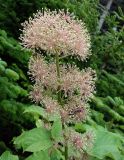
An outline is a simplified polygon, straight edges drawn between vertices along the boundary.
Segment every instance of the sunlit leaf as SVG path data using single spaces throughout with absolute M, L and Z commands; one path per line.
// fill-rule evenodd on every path
M 42 151 L 34 153 L 32 155 L 25 159 L 26 160 L 50 160 L 50 158 L 48 154 L 49 153 L 45 151 Z
M 18 156 L 14 155 L 13 155 L 8 151 L 6 151 L 1 155 L 0 160 L 19 160 Z
M 51 132 L 52 136 L 55 140 L 59 140 L 62 139 L 62 125 L 60 117 L 59 119 L 54 122 L 52 128 Z
M 52 143 L 50 138 L 50 134 L 46 129 L 42 128 L 34 128 L 34 129 L 27 131 L 23 133 L 18 137 L 14 140 L 14 144 L 15 144 L 17 148 L 23 148 L 24 151 L 35 152 L 43 150 L 45 150 L 51 147 Z

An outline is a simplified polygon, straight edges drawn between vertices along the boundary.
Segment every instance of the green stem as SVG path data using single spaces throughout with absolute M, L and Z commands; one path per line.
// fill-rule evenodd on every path
M 65 160 L 68 160 L 68 140 L 65 134 L 64 133 L 65 146 L 64 154 L 65 156 Z M 65 130 L 65 126 L 66 127 L 63 123 L 63 130 Z
M 65 160 L 68 160 L 68 145 L 66 141 L 65 144 L 66 142 L 65 147 Z
M 64 135 L 64 146 L 65 144 L 64 152 L 65 160 L 68 160 L 68 139 L 65 133 L 64 133 L 63 137 Z M 63 122 L 62 126 L 63 130 L 66 130 L 66 126 Z
M 61 88 L 60 84 L 60 80 L 61 76 L 60 73 L 59 60 L 59 56 L 57 52 L 56 53 L 56 57 L 55 55 L 56 61 L 56 62 L 57 76 L 59 85 L 58 86 L 58 100 L 60 104 L 61 102 L 61 93 L 60 88 Z M 67 141 L 65 136 L 64 135 L 65 143 L 65 149 L 64 153 L 65 157 L 65 160 L 68 160 L 68 146 Z M 63 130 L 65 130 L 65 127 L 63 123 Z
M 56 55 L 56 61 L 57 73 L 57 77 L 60 78 L 60 74 L 59 63 L 59 56 L 57 52 Z
M 60 77 L 61 79 L 60 74 L 59 61 L 59 56 L 57 52 L 56 55 L 56 67 L 57 71 L 58 83 L 60 83 Z M 60 85 L 58 85 L 58 100 L 61 104 L 61 98 Z

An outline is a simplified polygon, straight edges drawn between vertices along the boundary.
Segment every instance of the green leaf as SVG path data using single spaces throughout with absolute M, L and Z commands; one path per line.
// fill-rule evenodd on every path
M 25 159 L 28 160 L 50 160 L 50 158 L 48 154 L 49 153 L 45 151 L 42 151 L 34 153 L 32 155 Z
M 61 152 L 59 150 L 55 149 L 53 149 L 51 153 L 51 160 L 64 160 L 65 159 Z
M 96 136 L 95 142 L 93 147 L 92 151 L 89 152 L 90 155 L 97 158 L 102 159 L 107 158 L 105 157 L 109 157 L 115 160 L 122 160 L 124 158 L 124 154 L 123 156 L 120 150 L 121 147 L 122 149 L 123 138 L 119 135 L 108 131 L 104 128 L 100 126 L 96 125 L 98 126 L 93 127 L 86 125 L 87 130 L 91 129 L 95 132 Z
M 51 147 L 52 146 L 52 142 L 50 138 L 50 133 L 44 128 L 34 128 L 34 129 L 27 131 L 23 133 L 18 137 L 14 140 L 14 144 L 15 144 L 17 148 L 23 148 L 24 151 L 35 152 L 43 150 L 43 151 Z
M 119 137 L 116 136 L 116 134 L 110 133 L 107 131 L 98 131 L 96 137 L 97 135 L 97 138 L 94 146 L 93 149 L 92 154 L 101 159 L 105 158 L 106 156 L 114 158 L 116 160 L 122 160 L 121 152 L 119 151 L 120 141 Z
M 36 115 L 42 116 L 42 117 L 46 118 L 46 114 L 45 110 L 41 107 L 32 105 L 32 106 L 29 107 L 25 109 L 24 113 L 30 113 Z
M 51 114 L 53 115 L 49 115 L 48 120 L 50 121 L 54 121 L 54 122 L 58 120 L 60 117 L 60 115 L 58 114 Z
M 54 121 L 59 120 L 57 119 L 61 117 L 57 114 L 55 114 L 48 116 L 45 110 L 44 109 L 44 108 L 37 106 L 33 105 L 25 109 L 24 113 L 30 113 L 34 115 L 35 119 L 37 119 L 38 121 L 39 117 L 40 116 L 49 121 Z
M 44 124 L 42 120 L 41 119 L 37 119 L 35 124 L 36 124 L 37 129 L 38 128 L 44 126 Z
M 8 151 L 6 151 L 1 155 L 0 160 L 19 160 L 18 156 L 14 155 L 13 155 Z
M 52 136 L 55 140 L 61 140 L 62 138 L 62 125 L 60 117 L 59 119 L 54 122 L 52 128 L 51 132 Z

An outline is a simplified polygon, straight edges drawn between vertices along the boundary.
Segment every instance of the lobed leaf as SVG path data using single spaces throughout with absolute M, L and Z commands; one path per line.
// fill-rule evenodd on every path
M 43 151 L 51 147 L 52 146 L 52 142 L 50 138 L 51 138 L 50 135 L 50 133 L 44 128 L 34 128 L 34 129 L 27 131 L 23 133 L 19 136 L 16 139 L 15 137 L 14 144 L 15 144 L 17 148 L 23 148 L 24 151 L 35 152 L 41 151 L 41 150 Z

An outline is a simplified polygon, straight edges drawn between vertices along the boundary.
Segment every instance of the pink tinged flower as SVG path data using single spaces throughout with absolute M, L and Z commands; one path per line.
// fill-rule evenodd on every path
M 37 82 L 38 81 L 42 81 L 42 84 L 45 80 L 45 76 L 46 77 L 48 73 L 47 74 L 48 70 L 48 66 L 47 65 L 41 56 L 37 54 L 37 55 L 31 57 L 29 63 L 29 70 L 28 74 L 31 75 L 32 81 L 33 79 Z
M 37 54 L 37 55 L 31 57 L 29 63 L 29 70 L 28 74 L 30 75 L 31 79 L 32 80 L 36 82 L 37 84 L 41 85 L 41 84 L 46 87 L 50 87 L 52 89 L 56 89 L 57 87 L 57 77 L 56 68 L 55 64 L 51 63 L 53 64 L 47 64 L 47 63 L 43 58 L 43 57 Z
M 73 67 L 74 68 L 68 67 L 70 68 L 65 68 L 63 67 L 64 72 L 62 72 L 61 77 L 62 81 L 61 85 L 61 89 L 64 90 L 66 96 L 67 95 L 68 91 L 71 95 L 76 87 L 77 89 L 76 77 L 77 79 L 78 74 L 77 70 Z
M 52 99 L 53 98 L 48 97 L 44 97 L 44 99 L 42 101 L 45 107 L 46 113 L 49 115 L 55 114 L 59 114 L 59 107 L 60 107 L 57 101 Z
M 61 12 L 62 16 L 62 18 L 68 22 L 72 19 L 71 18 L 69 14 L 69 12 L 65 13 Z
M 82 145 L 82 140 L 79 136 L 75 136 L 74 138 L 73 136 L 73 143 L 77 149 L 78 149 L 82 148 L 83 144 Z
M 36 102 L 37 104 L 41 102 L 43 98 L 42 93 L 43 89 L 42 91 L 42 88 L 41 88 L 36 85 L 34 85 L 32 90 L 29 94 L 29 98 L 33 100 L 32 101 Z
M 70 115 L 71 119 L 75 119 L 72 121 L 79 122 L 77 121 L 81 122 L 79 121 L 85 121 L 87 118 L 88 113 L 87 108 L 83 107 L 79 108 L 81 107 L 76 107 L 74 108 L 69 110 L 69 117 Z
M 58 81 L 57 76 L 56 65 L 53 63 L 49 64 L 48 65 L 48 74 L 46 78 L 46 86 L 48 86 L 52 89 L 57 90 L 58 86 Z
M 81 26 L 76 23 L 75 24 L 73 23 L 74 24 L 70 26 L 75 30 L 76 33 L 80 33 L 80 32 L 82 28 Z
M 86 143 L 83 139 L 82 133 L 81 135 L 80 133 L 73 131 L 71 131 L 69 137 L 69 142 L 74 148 L 76 150 L 80 152 L 83 152 L 83 148 L 85 148 L 86 144 Z
M 68 122 L 68 117 L 69 119 L 68 111 L 64 108 L 62 108 L 61 107 L 60 112 L 61 119 L 63 123 Z
M 80 51 L 81 51 L 82 47 L 81 49 L 82 45 L 81 47 L 82 43 L 80 40 L 78 40 L 75 45 L 75 48 L 77 52 Z
M 93 92 L 94 94 L 95 88 L 95 78 L 96 80 L 95 72 L 91 69 L 89 68 L 83 71 L 79 71 L 77 68 L 73 67 L 74 68 L 69 67 L 64 73 L 63 72 L 61 76 L 62 78 L 61 89 L 64 90 L 66 96 L 68 92 L 69 94 L 70 92 L 70 96 L 73 95 L 74 91 L 78 89 L 80 93 L 81 97 L 82 95 L 82 100 L 87 101 L 88 101 L 90 97 L 92 97 Z
M 65 103 L 64 109 L 67 113 L 68 117 L 68 120 L 66 116 L 66 121 L 68 122 L 72 122 L 74 123 L 82 121 L 86 121 L 87 117 L 88 119 L 89 113 L 89 109 L 87 104 L 83 103 L 80 99 L 76 99 L 76 97 L 74 98 L 77 100 L 72 100 L 74 99 L 70 100 L 66 105 Z
M 87 69 L 83 72 L 82 73 L 82 77 L 80 85 L 80 92 L 82 96 L 82 100 L 83 99 L 86 101 L 90 100 L 88 99 L 92 97 L 94 92 L 95 92 L 95 85 L 96 75 L 95 71 L 90 68 L 89 68 Z
M 63 10 L 59 10 L 57 13 L 56 11 L 45 10 L 43 11 L 45 12 L 39 11 L 35 14 L 34 14 L 33 18 L 29 18 L 29 20 L 23 23 L 23 27 L 22 34 L 20 37 L 23 46 L 29 49 L 32 49 L 39 48 L 46 51 L 47 53 L 52 54 L 56 54 L 57 51 L 59 53 L 57 54 L 71 55 L 75 55 L 79 57 L 83 60 L 87 58 L 87 57 L 90 53 L 90 37 L 84 23 L 82 21 L 78 20 L 68 12 L 66 13 L 65 14 Z
M 95 133 L 92 131 L 88 131 L 83 135 L 83 139 L 85 139 L 86 143 L 86 148 L 84 149 L 89 150 L 93 147 L 93 146 L 95 139 Z

